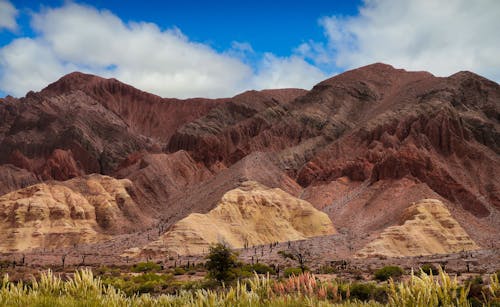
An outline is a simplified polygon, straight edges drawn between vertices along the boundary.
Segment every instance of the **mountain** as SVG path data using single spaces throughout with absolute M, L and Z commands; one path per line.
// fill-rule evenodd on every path
M 470 72 L 459 72 L 448 77 L 437 77 L 427 72 L 412 72 L 377 63 L 343 73 L 319 83 L 310 90 L 288 89 L 249 91 L 230 98 L 216 99 L 168 99 L 149 94 L 115 80 L 79 73 L 70 73 L 38 93 L 31 92 L 19 99 L 8 97 L 0 100 L 0 194 L 17 193 L 33 185 L 53 184 L 65 186 L 68 180 L 86 180 L 87 176 L 102 176 L 130 182 L 126 190 L 135 208 L 139 208 L 141 219 L 123 221 L 127 226 L 127 232 L 111 232 L 94 223 L 87 226 L 97 233 L 105 233 L 108 241 L 88 240 L 88 249 L 119 255 L 131 248 L 138 250 L 162 237 L 175 238 L 171 232 L 193 214 L 212 214 L 226 194 L 240 188 L 250 181 L 271 188 L 268 198 L 277 190 L 305 201 L 328 215 L 338 233 L 308 240 L 338 240 L 349 247 L 348 257 L 360 252 L 376 238 L 386 238 L 401 222 L 411 206 L 423 199 L 436 199 L 463 232 L 464 248 L 474 250 L 499 246 L 500 180 L 496 174 L 500 172 L 500 85 Z M 426 254 L 455 252 L 444 246 L 425 248 Z M 402 255 L 397 244 L 389 245 L 384 252 L 370 254 Z M 139 244 L 130 239 L 132 235 L 148 237 Z M 3 201 L 5 211 L 12 210 L 14 201 Z M 289 241 L 289 237 L 283 236 L 277 241 Z M 85 198 L 84 191 L 72 189 Z M 326 253 L 325 249 L 317 249 L 316 254 Z
M 253 181 L 245 181 L 237 188 L 225 193 L 214 209 L 206 214 L 193 213 L 176 223 L 156 241 L 144 247 L 140 254 L 183 255 L 199 254 L 209 250 L 210 245 L 222 241 L 235 248 L 241 248 L 259 245 L 268 245 L 272 243 L 285 241 L 302 240 L 310 237 L 330 235 L 336 232 L 332 222 L 326 214 L 316 209 L 308 202 L 298 199 L 279 189 L 271 189 Z
M 407 208 L 401 217 L 398 225 L 392 226 L 385 229 L 378 238 L 368 244 L 356 254 L 362 257 L 377 255 L 388 256 L 386 257 L 431 255 L 436 253 L 445 254 L 455 253 L 467 250 L 473 250 L 478 248 L 459 224 L 453 218 L 450 213 L 443 204 L 439 200 L 429 199 L 424 199 Z

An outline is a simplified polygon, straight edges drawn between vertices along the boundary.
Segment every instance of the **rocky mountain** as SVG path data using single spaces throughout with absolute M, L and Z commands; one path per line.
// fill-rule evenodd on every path
M 405 226 L 425 233 L 427 228 L 408 222 L 411 205 L 423 199 L 438 199 L 440 216 L 449 211 L 449 217 L 463 233 L 456 236 L 464 245 L 480 249 L 499 246 L 500 180 L 496 174 L 500 171 L 500 85 L 470 72 L 459 72 L 448 77 L 438 77 L 426 72 L 412 72 L 377 63 L 346 72 L 317 84 L 309 91 L 297 89 L 249 91 L 231 98 L 182 100 L 162 98 L 141 91 L 118 81 L 80 73 L 68 74 L 38 93 L 31 92 L 22 98 L 7 97 L 0 100 L 0 194 L 10 195 L 5 208 L 17 201 L 12 195 L 26 195 L 23 189 L 48 185 L 68 187 L 68 180 L 87 180 L 88 176 L 110 176 L 121 182 L 129 182 L 125 190 L 141 218 L 117 220 L 118 225 L 127 225 L 127 233 L 154 229 L 157 234 L 138 246 L 122 232 L 105 229 L 97 222 L 88 225 L 89 229 L 108 236 L 113 253 L 120 254 L 131 247 L 140 250 L 146 245 L 167 252 L 166 238 L 171 249 L 180 253 L 177 247 L 184 237 L 174 230 L 206 234 L 202 225 L 217 223 L 228 233 L 249 233 L 247 221 L 237 220 L 242 226 L 226 225 L 223 217 L 211 217 L 228 193 L 248 188 L 245 182 L 254 181 L 256 187 L 267 186 L 265 201 L 251 202 L 259 213 L 281 192 L 302 200 L 327 214 L 338 232 L 324 237 L 349 243 L 349 255 L 402 255 L 406 251 L 398 244 L 374 243 L 373 238 L 390 238 L 398 231 L 409 232 Z M 409 256 L 424 250 L 428 254 L 456 251 L 444 243 L 407 251 Z M 426 205 L 429 219 L 434 226 L 441 223 L 435 210 Z M 292 238 L 279 231 L 273 240 L 287 241 Z M 13 227 L 8 214 L 2 213 L 5 227 Z M 79 187 L 69 187 L 74 193 L 83 193 Z M 201 220 L 195 223 L 187 223 L 193 216 Z M 33 196 L 22 197 L 29 204 Z M 257 240 L 251 244 L 262 244 L 265 240 Z M 384 245 L 384 252 L 374 247 Z M 305 236 L 299 239 L 312 240 Z
M 314 208 L 310 203 L 294 197 L 278 188 L 271 189 L 253 181 L 245 181 L 237 188 L 226 192 L 214 209 L 205 214 L 193 213 L 176 223 L 156 241 L 145 246 L 142 250 L 141 254 L 193 255 L 207 252 L 210 245 L 220 242 L 224 242 L 233 248 L 240 248 L 286 241 L 303 240 L 310 237 L 330 235 L 336 232 L 332 222 L 326 214 Z
M 148 212 L 138 206 L 132 199 L 129 193 L 132 183 L 126 179 L 118 180 L 111 177 L 95 174 L 81 177 L 62 182 L 49 181 L 35 185 L 0 196 L 0 249 L 4 251 L 23 251 L 35 248 L 57 248 L 84 243 L 92 243 L 108 239 L 114 235 L 138 229 L 153 222 L 154 212 Z
M 398 224 L 387 228 L 382 232 L 378 238 L 368 244 L 356 254 L 363 257 L 378 255 L 390 257 L 431 255 L 436 253 L 447 254 L 478 249 L 478 246 L 472 241 L 468 235 L 460 225 L 451 215 L 441 201 L 432 199 L 425 199 L 413 204 L 407 208 L 401 217 Z

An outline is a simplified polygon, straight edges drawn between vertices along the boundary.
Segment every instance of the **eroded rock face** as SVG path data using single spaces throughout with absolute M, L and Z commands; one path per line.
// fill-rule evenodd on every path
M 230 166 L 254 151 L 273 152 L 280 161 L 282 168 L 303 187 L 324 183 L 344 177 L 357 181 L 414 178 L 428 185 L 443 197 L 480 217 L 490 215 L 490 205 L 500 209 L 500 184 L 495 175 L 500 169 L 499 147 L 500 133 L 499 115 L 500 85 L 472 73 L 462 72 L 446 78 L 440 78 L 426 72 L 411 72 L 378 63 L 349 71 L 319 83 L 310 91 L 291 100 L 277 100 L 258 92 L 249 92 L 213 109 L 206 115 L 179 128 L 171 138 L 167 147 L 168 151 L 187 150 L 195 160 L 204 162 L 209 168 L 219 165 Z
M 290 145 L 289 138 L 285 137 L 281 142 L 275 135 L 262 135 L 275 124 L 280 122 L 284 116 L 290 116 L 286 105 L 298 97 L 304 95 L 307 91 L 295 89 L 284 89 L 282 90 L 249 91 L 234 97 L 229 101 L 213 109 L 206 115 L 178 129 L 169 141 L 166 150 L 172 152 L 183 149 L 190 152 L 194 159 L 204 162 L 208 166 L 218 163 L 222 163 L 228 166 L 236 162 L 248 154 L 255 151 L 275 149 L 282 149 Z M 294 133 L 280 130 L 279 134 Z
M 445 254 L 478 249 L 479 248 L 455 219 L 453 218 L 448 210 L 441 201 L 433 199 L 423 199 L 406 209 L 400 219 L 399 225 L 389 227 L 382 232 L 378 238 L 368 244 L 357 253 L 357 256 L 362 257 L 384 256 L 391 257 L 414 256 L 438 254 Z
M 172 197 L 181 195 L 186 197 L 186 189 L 203 181 L 209 179 L 212 175 L 206 167 L 201 163 L 193 160 L 187 152 L 183 151 L 179 151 L 171 154 L 160 153 L 156 154 L 150 154 L 145 152 L 132 154 L 113 175 L 118 178 L 126 178 L 130 180 L 134 183 L 134 198 L 140 203 L 157 209 L 167 216 L 171 216 L 180 209 L 172 204 Z
M 40 94 L 50 96 L 64 95 L 70 92 L 78 91 L 86 94 L 110 111 L 118 115 L 134 134 L 139 134 L 161 140 L 168 140 L 177 128 L 206 114 L 214 107 L 229 99 L 207 99 L 203 98 L 185 99 L 163 98 L 137 89 L 112 78 L 106 79 L 92 75 L 75 72 L 67 75 L 45 88 Z
M 83 174 L 95 173 L 110 174 L 131 153 L 142 150 L 158 152 L 178 127 L 207 113 L 212 108 L 226 100 L 195 99 L 183 100 L 162 98 L 136 89 L 113 79 L 107 79 L 80 73 L 73 73 L 63 77 L 38 93 L 30 92 L 23 98 L 0 99 L 0 164 L 8 163 L 31 171 L 47 179 L 65 180 Z
M 9 164 L 4 165 L 0 165 L 0 196 L 5 194 L 9 192 L 17 190 L 39 182 L 39 179 L 32 173 L 24 169 L 19 168 Z
M 132 229 L 138 229 L 153 221 L 147 211 L 140 208 L 131 198 L 128 192 L 132 185 L 129 180 L 117 180 L 110 177 L 99 175 L 91 175 L 86 177 L 73 179 L 65 182 L 47 182 L 34 185 L 0 196 L 0 251 L 22 251 L 39 247 L 48 248 L 70 246 L 81 243 L 93 243 L 108 238 L 113 234 L 122 233 Z
M 279 189 L 271 189 L 252 181 L 243 182 L 240 187 L 226 193 L 215 208 L 206 214 L 200 214 L 194 213 L 174 224 L 159 240 L 152 243 L 143 248 L 141 253 L 146 254 L 164 253 L 185 255 L 190 254 L 199 254 L 207 251 L 210 244 L 221 242 L 225 242 L 234 248 L 279 242 L 304 239 L 309 237 L 333 234 L 336 232 L 334 227 L 327 215 L 317 210 L 309 203 L 294 197 Z
M 499 109 L 500 85 L 466 71 L 446 78 L 438 78 L 426 73 L 400 71 L 383 64 L 375 64 L 342 74 L 319 84 L 307 97 L 314 94 L 328 101 L 350 101 L 354 97 L 352 113 L 340 119 L 350 125 L 348 130 L 317 150 L 313 157 L 298 169 L 296 180 L 303 186 L 330 181 L 345 176 L 358 181 L 399 180 L 406 177 L 425 183 L 443 197 L 480 217 L 488 217 L 491 206 L 500 208 L 500 183 L 494 174 L 499 171 L 500 159 L 498 152 L 500 136 Z M 338 118 L 343 113 L 341 108 L 332 116 Z M 367 92 L 360 96 L 359 92 Z

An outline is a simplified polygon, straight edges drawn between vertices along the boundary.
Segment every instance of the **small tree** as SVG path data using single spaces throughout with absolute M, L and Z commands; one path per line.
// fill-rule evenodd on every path
M 222 243 L 218 243 L 209 247 L 209 253 L 206 258 L 207 259 L 206 266 L 210 277 L 220 282 L 226 282 L 231 280 L 235 278 L 235 273 L 234 275 L 233 269 L 237 267 L 237 254 L 232 251 L 227 245 Z
M 290 246 L 288 251 L 280 251 L 278 252 L 282 257 L 286 259 L 286 258 L 291 259 L 296 261 L 298 265 L 302 272 L 303 274 L 307 269 L 308 271 L 306 264 L 310 261 L 311 255 L 310 250 L 303 246 L 299 243 L 298 245 L 291 247 Z

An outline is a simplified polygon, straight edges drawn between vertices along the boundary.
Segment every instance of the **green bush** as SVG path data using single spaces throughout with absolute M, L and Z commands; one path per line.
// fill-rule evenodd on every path
M 363 301 L 375 300 L 384 304 L 387 300 L 387 287 L 380 287 L 373 283 L 354 283 L 349 286 L 350 296 L 351 299 L 357 299 Z
M 286 268 L 284 271 L 284 277 L 286 278 L 290 277 L 294 275 L 297 276 L 303 273 L 301 268 L 289 267 L 291 268 Z
M 332 266 L 328 265 L 321 265 L 317 272 L 320 274 L 332 274 L 337 272 L 336 268 Z
M 261 263 L 256 263 L 252 265 L 248 264 L 242 266 L 242 271 L 246 271 L 252 273 L 254 272 L 258 274 L 267 274 L 267 273 L 271 274 L 275 274 L 275 270 L 269 266 L 265 264 Z
M 141 262 L 134 265 L 131 270 L 134 272 L 138 273 L 147 272 L 156 272 L 160 270 L 161 270 L 161 266 L 155 263 L 151 262 Z
M 110 285 L 121 290 L 125 293 L 130 296 L 135 294 L 150 293 L 161 293 L 164 289 L 168 287 L 169 283 L 172 279 L 172 275 L 168 274 L 145 273 L 134 276 L 128 276 L 123 278 L 117 277 L 111 277 L 103 279 L 103 284 Z
M 439 271 L 433 264 L 427 263 L 425 264 L 424 264 L 420 267 L 420 271 L 422 271 L 426 274 L 428 275 L 433 274 L 431 275 L 436 275 L 440 272 Z
M 210 246 L 209 253 L 207 257 L 206 267 L 209 273 L 208 276 L 220 282 L 225 282 L 230 281 L 236 278 L 234 271 L 238 264 L 237 259 L 237 254 L 232 251 L 228 246 L 224 244 L 218 243 L 218 244 Z
M 184 268 L 180 267 L 176 267 L 175 269 L 174 267 L 174 275 L 182 275 L 186 274 L 186 270 Z
M 247 270 L 242 267 L 236 267 L 238 268 L 233 268 L 230 273 L 236 278 L 243 279 L 250 278 L 254 276 L 254 272 L 249 270 Z
M 394 279 L 399 277 L 403 275 L 404 272 L 403 269 L 398 266 L 386 266 L 376 271 L 374 275 L 377 280 L 384 281 L 389 280 L 387 279 L 392 278 Z

